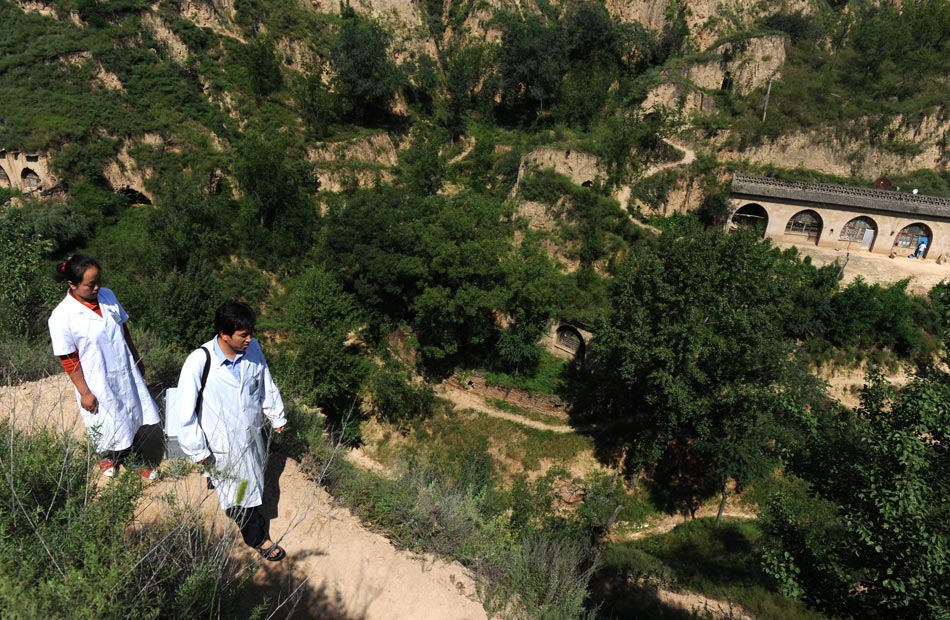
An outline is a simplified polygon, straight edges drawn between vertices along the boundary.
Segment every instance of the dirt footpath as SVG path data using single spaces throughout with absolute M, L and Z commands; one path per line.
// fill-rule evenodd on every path
M 464 567 L 428 556 L 421 556 L 397 549 L 384 537 L 368 530 L 349 511 L 335 504 L 332 497 L 307 477 L 294 460 L 273 454 L 268 467 L 269 487 L 263 510 L 271 517 L 271 534 L 287 551 L 288 557 L 277 563 L 265 563 L 253 574 L 249 607 L 268 597 L 272 605 L 282 605 L 270 618 L 316 618 L 336 620 L 484 620 L 487 616 L 476 596 L 474 582 Z M 23 428 L 48 425 L 80 434 L 84 431 L 72 390 L 64 373 L 39 381 L 0 389 L 0 417 L 9 417 Z M 194 472 L 177 479 L 167 474 L 176 468 L 173 461 L 162 465 L 166 478 L 148 485 L 138 518 L 146 521 L 169 512 L 169 501 L 201 512 L 212 531 L 235 531 L 201 476 Z M 258 560 L 238 538 L 231 551 L 236 563 L 247 565 Z

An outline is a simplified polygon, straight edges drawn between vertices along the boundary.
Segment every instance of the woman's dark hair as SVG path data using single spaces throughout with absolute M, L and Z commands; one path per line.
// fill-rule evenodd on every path
M 57 266 L 57 274 L 63 279 L 72 284 L 80 284 L 86 271 L 90 267 L 95 267 L 101 270 L 99 263 L 92 257 L 84 254 L 75 254 L 64 261 Z
M 241 330 L 253 331 L 256 321 L 256 315 L 249 305 L 243 302 L 234 300 L 225 302 L 218 307 L 215 314 L 214 325 L 216 334 L 226 334 L 230 336 L 235 332 Z

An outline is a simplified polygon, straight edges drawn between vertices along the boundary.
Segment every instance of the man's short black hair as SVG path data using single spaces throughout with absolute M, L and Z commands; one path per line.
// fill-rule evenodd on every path
M 243 302 L 231 300 L 223 303 L 216 310 L 214 322 L 215 330 L 216 334 L 225 334 L 229 336 L 240 330 L 253 331 L 256 323 L 256 315 L 249 305 Z

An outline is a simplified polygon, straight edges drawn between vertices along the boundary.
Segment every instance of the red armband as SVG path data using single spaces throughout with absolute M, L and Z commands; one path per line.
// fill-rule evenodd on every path
M 66 355 L 60 357 L 61 364 L 63 367 L 66 373 L 71 375 L 75 370 L 81 366 L 78 351 L 74 351 L 73 353 Z

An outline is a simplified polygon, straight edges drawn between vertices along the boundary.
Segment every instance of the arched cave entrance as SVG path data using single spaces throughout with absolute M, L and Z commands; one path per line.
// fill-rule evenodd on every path
M 584 358 L 586 344 L 582 335 L 576 328 L 570 325 L 561 325 L 556 329 L 555 342 L 555 347 L 568 353 L 576 360 Z
M 743 228 L 756 228 L 763 237 L 768 225 L 768 214 L 764 207 L 756 203 L 750 203 L 739 208 L 733 215 L 730 222 L 730 230 L 735 230 Z
M 41 184 L 41 180 L 38 174 L 30 168 L 24 168 L 21 174 L 21 178 L 29 190 L 34 190 L 39 188 Z
M 4 187 L 7 188 L 11 187 L 10 179 L 3 167 L 0 167 L 0 187 Z
M 903 228 L 897 235 L 895 239 L 894 248 L 900 256 L 902 252 L 908 255 L 914 254 L 921 243 L 927 243 L 920 258 L 925 258 L 929 250 L 933 243 L 933 235 L 931 229 L 923 223 L 914 223 Z
M 839 241 L 848 243 L 850 247 L 859 245 L 862 250 L 870 251 L 877 235 L 878 226 L 871 218 L 864 216 L 860 216 L 849 221 L 841 230 L 839 237 Z
M 792 237 L 792 241 L 805 242 L 817 244 L 822 230 L 823 224 L 822 220 L 819 214 L 812 210 L 804 210 L 799 212 L 789 219 L 785 229 L 785 236 Z
M 119 189 L 117 193 L 121 194 L 128 200 L 130 205 L 139 205 L 141 204 L 148 205 L 152 204 L 149 198 L 140 192 L 129 187 Z

